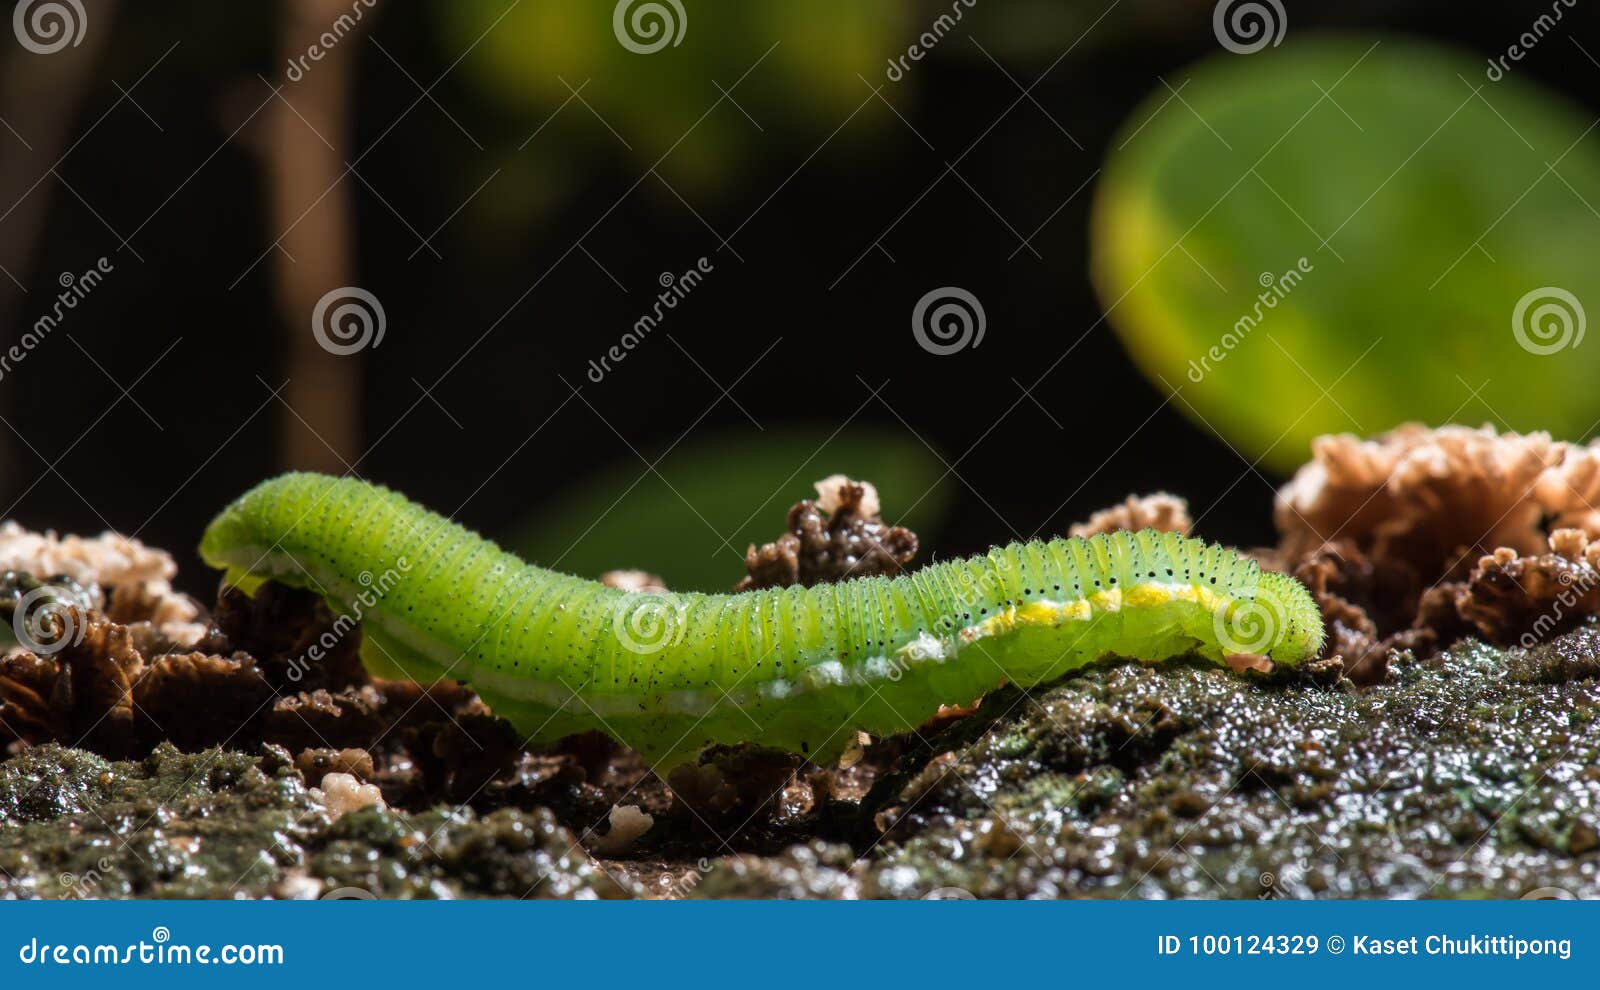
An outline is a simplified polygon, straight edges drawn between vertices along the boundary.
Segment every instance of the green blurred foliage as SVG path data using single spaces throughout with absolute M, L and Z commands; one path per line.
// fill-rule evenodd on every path
M 1545 286 L 1563 287 L 1600 314 L 1593 274 L 1600 247 L 1600 144 L 1587 115 L 1560 96 L 1513 72 L 1491 82 L 1482 59 L 1399 38 L 1292 38 L 1281 47 L 1250 56 L 1219 55 L 1196 66 L 1177 99 L 1163 87 L 1133 114 L 1108 161 L 1097 195 L 1093 229 L 1093 276 L 1113 324 L 1144 371 L 1180 393 L 1176 404 L 1251 457 L 1288 471 L 1304 460 L 1311 437 L 1331 431 L 1377 432 L 1405 421 L 1496 421 L 1501 427 L 1581 439 L 1600 417 L 1600 341 L 1540 355 L 1519 345 L 1512 319 L 1520 298 Z M 1229 348 L 1223 337 L 1254 312 L 1264 273 L 1282 275 L 1304 257 L 1312 270 Z M 1206 369 L 1201 359 L 1216 345 L 1225 356 Z M 1529 337 L 1560 332 L 1552 321 Z
M 514 146 L 539 131 L 511 164 L 525 170 L 524 191 L 523 206 L 533 211 L 560 202 L 585 171 L 573 164 L 592 160 L 587 150 L 633 156 L 640 170 L 661 160 L 658 171 L 686 194 L 711 190 L 753 159 L 792 145 L 816 147 L 871 93 L 857 74 L 880 83 L 885 54 L 903 46 L 909 34 L 909 0 L 808 0 L 804 3 L 682 3 L 683 19 L 666 0 L 631 0 L 624 9 L 625 24 L 637 18 L 643 32 L 665 28 L 658 9 L 683 30 L 680 41 L 646 55 L 631 51 L 620 42 L 613 21 L 618 6 L 608 0 L 541 0 L 508 8 L 504 0 L 463 0 L 437 6 L 446 50 L 465 51 L 462 71 L 482 88 L 511 130 L 506 137 Z M 655 37 L 631 32 L 628 37 L 648 47 Z
M 672 589 L 682 591 L 727 591 L 743 576 L 742 555 L 749 544 L 771 541 L 784 530 L 788 508 L 799 499 L 816 497 L 812 483 L 836 472 L 872 482 L 881 494 L 883 518 L 929 537 L 945 517 L 951 498 L 950 478 L 939 458 L 914 436 L 863 427 L 769 425 L 766 430 L 697 431 L 669 452 L 653 470 L 634 458 L 573 484 L 565 495 L 504 541 L 508 547 L 533 562 L 590 578 L 616 568 L 641 568 L 663 577 Z

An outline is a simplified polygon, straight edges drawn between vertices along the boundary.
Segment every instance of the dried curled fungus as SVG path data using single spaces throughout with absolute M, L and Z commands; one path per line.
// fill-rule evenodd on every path
M 1084 537 L 1123 530 L 1135 530 L 1147 528 L 1187 535 L 1193 526 L 1186 500 L 1162 491 L 1144 496 L 1130 495 L 1124 502 L 1093 513 L 1086 522 L 1070 526 L 1069 536 Z
M 1409 567 L 1395 562 L 1370 559 L 1350 541 L 1335 541 L 1302 558 L 1290 572 L 1309 589 L 1322 612 L 1328 635 L 1322 656 L 1339 658 L 1338 674 L 1362 686 L 1384 680 L 1392 650 L 1430 651 L 1438 640 L 1433 630 L 1414 627 L 1416 574 Z
M 281 690 L 300 691 L 322 688 L 336 689 L 368 680 L 359 656 L 359 627 L 340 622 L 318 594 L 269 582 L 252 596 L 226 585 L 219 592 L 215 620 L 220 634 L 233 650 L 243 651 L 254 657 L 269 681 Z
M 1528 647 L 1570 628 L 1585 618 L 1600 613 L 1600 543 L 1592 543 L 1582 530 L 1561 528 L 1551 535 L 1547 553 L 1519 557 L 1511 548 L 1502 548 L 1480 559 L 1467 581 L 1455 591 L 1453 600 L 1457 613 L 1483 638 L 1502 645 L 1517 643 Z
M 1427 582 L 1463 578 L 1477 557 L 1503 546 L 1522 554 L 1539 553 L 1545 545 L 1544 519 L 1561 514 L 1579 519 L 1582 494 L 1565 482 L 1594 480 L 1596 451 L 1550 440 L 1548 434 L 1497 434 L 1489 427 L 1444 426 L 1434 431 L 1418 424 L 1408 424 L 1368 441 L 1345 434 L 1319 437 L 1312 443 L 1313 457 L 1278 494 L 1275 516 L 1285 554 L 1295 560 L 1334 540 L 1348 540 L 1373 559 L 1405 562 Z
M 853 481 L 838 474 L 817 483 L 818 499 L 798 502 L 788 511 L 787 532 L 771 543 L 748 549 L 746 557 L 747 576 L 735 588 L 739 591 L 795 585 L 812 585 L 858 577 L 897 574 L 914 558 L 918 548 L 917 536 L 906 528 L 886 525 L 879 516 L 880 506 L 877 492 L 869 483 Z
M 102 590 L 95 603 L 122 625 L 150 622 L 165 644 L 179 649 L 194 646 L 206 633 L 203 609 L 191 598 L 175 591 L 170 582 L 178 570 L 171 555 L 111 531 L 92 538 L 30 531 L 11 520 L 0 523 L 0 571 L 22 571 L 40 577 L 64 575 L 85 586 Z
M 1320 437 L 1313 444 L 1314 458 L 1279 492 L 1275 516 L 1282 540 L 1274 558 L 1308 586 L 1321 607 L 1330 632 L 1326 656 L 1342 658 L 1344 674 L 1361 683 L 1381 679 L 1392 649 L 1429 652 L 1471 634 L 1497 643 L 1530 645 L 1600 610 L 1600 523 L 1600 447 L 1555 442 L 1543 433 L 1520 435 L 1450 425 L 1434 430 L 1411 423 L 1367 442 L 1347 435 Z

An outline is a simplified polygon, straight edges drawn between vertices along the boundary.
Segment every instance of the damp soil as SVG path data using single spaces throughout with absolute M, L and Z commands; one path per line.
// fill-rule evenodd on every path
M 1528 651 L 1467 641 L 1427 660 L 1397 654 L 1381 683 L 1362 687 L 1326 671 L 1244 677 L 1193 662 L 1101 664 L 1027 693 L 1008 688 L 913 735 L 872 743 L 850 769 L 819 771 L 786 758 L 738 750 L 715 754 L 670 790 L 630 753 L 590 739 L 548 756 L 524 755 L 466 796 L 389 785 L 385 803 L 340 814 L 316 786 L 330 766 L 267 741 L 185 752 L 164 741 L 142 756 L 119 760 L 53 744 L 26 747 L 0 764 L 0 897 L 929 897 L 1521 897 L 1534 892 L 1600 895 L 1600 633 L 1591 624 Z M 655 824 L 621 851 L 607 843 L 613 804 L 638 805 Z

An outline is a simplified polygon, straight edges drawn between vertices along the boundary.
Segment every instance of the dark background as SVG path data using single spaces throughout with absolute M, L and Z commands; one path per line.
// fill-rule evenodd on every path
M 465 71 L 448 71 L 462 46 L 439 29 L 430 4 L 386 1 L 354 48 L 348 153 L 360 157 L 360 179 L 346 177 L 353 281 L 381 298 L 388 319 L 384 344 L 341 366 L 331 387 L 357 396 L 356 474 L 391 484 L 491 534 L 527 523 L 546 501 L 594 472 L 662 449 L 686 430 L 725 427 L 763 443 L 757 423 L 858 421 L 917 433 L 955 467 L 954 508 L 932 541 L 943 555 L 1064 527 L 1130 492 L 1168 488 L 1189 497 L 1206 535 L 1238 544 L 1268 541 L 1273 484 L 1171 405 L 1137 373 L 1107 323 L 1087 275 L 1089 184 L 1118 128 L 1148 94 L 1215 49 L 1208 3 L 1119 3 L 1032 90 L 1043 110 L 1018 93 L 1066 49 L 1106 5 L 1061 3 L 1058 33 L 1007 30 L 1008 17 L 1036 18 L 1039 4 L 991 2 L 884 95 L 899 116 L 866 87 L 824 126 L 788 129 L 783 108 L 762 100 L 714 106 L 722 128 L 746 127 L 748 142 L 712 182 L 690 187 L 640 178 L 668 147 L 643 139 L 627 112 L 597 118 L 572 104 L 538 149 L 567 172 L 559 196 L 527 220 L 494 224 L 495 203 L 519 200 L 518 145 L 541 121 L 537 112 L 513 116 Z M 49 306 L 61 272 L 81 272 L 105 255 L 116 271 L 1 383 L 4 514 L 33 527 L 85 533 L 113 527 L 186 555 L 211 513 L 254 482 L 305 458 L 287 438 L 297 418 L 271 390 L 296 374 L 290 339 L 308 325 L 286 319 L 270 247 L 277 236 L 261 153 L 232 131 L 284 73 L 278 45 L 284 7 L 274 3 L 142 2 L 103 7 L 85 0 L 103 46 L 74 99 L 44 60 L 3 39 L 8 133 L 0 133 L 8 214 L 0 222 L 8 271 L 0 335 L 9 344 Z M 1352 29 L 1421 34 L 1497 55 L 1547 3 L 1288 3 L 1293 30 Z M 907 315 L 926 290 L 960 284 L 983 300 L 989 327 L 981 348 L 945 359 L 916 348 Z M 659 273 L 687 269 L 703 254 L 716 268 L 662 329 L 598 386 L 584 372 L 647 308 Z M 1600 72 L 1575 45 L 1545 44 L 1519 70 L 1596 109 Z M 944 5 L 909 5 L 905 37 L 890 37 L 871 83 Z M 684 49 L 648 57 L 691 59 L 698 26 L 716 21 L 719 4 L 691 1 Z M 1595 37 L 1593 13 L 1580 5 L 1563 30 Z M 211 584 L 192 557 L 181 556 L 188 590 Z M 55 124 L 68 133 L 52 150 L 28 130 Z M 724 398 L 711 379 L 728 386 L 776 339 L 782 339 Z M 1025 397 L 1016 382 L 1031 384 L 1076 341 L 1076 348 Z M 889 517 L 912 493 L 884 493 Z M 711 108 L 719 93 L 708 78 L 699 105 Z M 612 4 L 595 2 L 593 17 L 609 23 Z M 418 90 L 443 75 L 428 101 Z

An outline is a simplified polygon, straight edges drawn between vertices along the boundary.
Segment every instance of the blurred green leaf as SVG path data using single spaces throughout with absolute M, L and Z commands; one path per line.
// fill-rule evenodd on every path
M 527 169 L 530 203 L 561 198 L 562 184 L 581 179 L 592 160 L 627 154 L 692 193 L 714 190 L 747 163 L 788 145 L 814 149 L 872 96 L 868 83 L 881 84 L 885 55 L 913 40 L 907 0 L 809 0 L 805 3 L 683 3 L 678 0 L 542 0 L 508 6 L 506 0 L 457 0 L 437 6 L 446 50 L 465 53 L 462 71 L 493 100 L 505 140 L 519 147 L 512 166 Z M 865 132 L 840 135 L 842 145 Z
M 771 425 L 762 433 L 750 429 L 698 432 L 668 453 L 654 474 L 634 458 L 572 486 L 570 493 L 542 510 L 505 542 L 507 546 L 533 562 L 591 578 L 614 568 L 641 568 L 662 576 L 673 590 L 726 591 L 743 575 L 742 556 L 748 544 L 771 541 L 784 530 L 787 510 L 796 500 L 816 496 L 812 483 L 836 472 L 873 483 L 879 491 L 885 520 L 910 527 L 926 539 L 944 518 L 950 495 L 949 479 L 938 457 L 914 437 L 864 428 L 847 428 L 837 433 L 829 427 Z
M 1332 431 L 1378 432 L 1402 421 L 1494 421 L 1503 427 L 1581 439 L 1600 417 L 1600 342 L 1573 343 L 1582 313 L 1549 291 L 1523 308 L 1522 329 L 1535 348 L 1522 347 L 1512 325 L 1520 300 L 1550 286 L 1600 313 L 1594 275 L 1600 240 L 1600 145 L 1587 113 L 1514 71 L 1493 82 L 1484 60 L 1407 39 L 1292 38 L 1280 48 L 1249 56 L 1221 54 L 1170 80 L 1132 115 L 1105 168 L 1095 208 L 1093 276 L 1113 324 L 1145 373 L 1179 394 L 1174 404 L 1222 435 L 1243 454 L 1287 471 L 1305 459 L 1310 437 Z M 1304 257 L 1301 277 L 1282 279 Z

